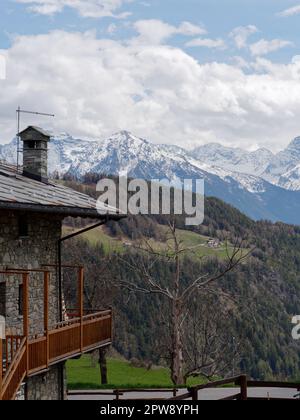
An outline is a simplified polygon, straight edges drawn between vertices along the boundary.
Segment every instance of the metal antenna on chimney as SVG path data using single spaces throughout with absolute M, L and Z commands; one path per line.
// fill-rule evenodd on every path
M 50 114 L 38 112 L 23 110 L 19 106 L 17 110 L 16 109 L 17 119 L 17 173 L 19 169 L 19 154 L 21 153 L 20 144 L 20 135 L 19 137 L 20 130 L 21 114 L 29 114 L 33 115 L 51 117 L 55 117 L 55 115 L 54 114 Z

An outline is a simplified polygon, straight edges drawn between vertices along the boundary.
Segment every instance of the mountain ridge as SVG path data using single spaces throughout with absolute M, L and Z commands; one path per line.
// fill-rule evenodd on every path
M 168 179 L 177 185 L 183 179 L 195 179 L 204 178 L 206 195 L 217 197 L 239 209 L 255 220 L 262 219 L 268 219 L 272 221 L 281 221 L 293 224 L 300 224 L 300 149 L 300 138 L 296 138 L 285 150 L 275 155 L 267 149 L 259 149 L 254 152 L 247 152 L 242 149 L 225 147 L 215 143 L 201 146 L 190 152 L 177 146 L 161 145 L 154 144 L 145 139 L 135 136 L 128 131 L 120 131 L 105 139 L 89 141 L 76 138 L 65 132 L 53 137 L 50 143 L 49 158 L 49 170 L 51 174 L 57 174 L 61 176 L 67 174 L 79 179 L 89 172 L 110 175 L 127 175 L 134 178 L 153 179 Z M 16 147 L 15 138 L 10 144 L 0 146 L 0 159 L 15 163 Z

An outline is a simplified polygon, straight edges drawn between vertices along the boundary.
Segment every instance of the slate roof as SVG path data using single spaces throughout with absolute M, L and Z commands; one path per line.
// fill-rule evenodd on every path
M 78 192 L 50 180 L 47 184 L 26 177 L 17 171 L 16 167 L 6 164 L 0 163 L 0 209 L 17 210 L 55 214 L 74 217 L 82 217 L 98 219 L 104 219 L 107 217 L 99 214 L 96 207 L 96 200 L 87 195 Z M 122 218 L 117 209 L 111 207 L 108 218 L 117 220 Z
M 21 135 L 29 130 L 34 130 L 47 137 L 51 137 L 51 133 L 50 133 L 43 129 L 39 127 L 35 126 L 30 126 L 25 129 L 26 130 L 21 131 L 18 135 L 20 136 Z

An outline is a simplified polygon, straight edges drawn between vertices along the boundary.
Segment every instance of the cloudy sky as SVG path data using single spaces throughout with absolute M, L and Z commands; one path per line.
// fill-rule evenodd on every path
M 41 124 L 58 132 L 67 131 L 75 136 L 87 138 L 102 138 L 123 129 L 158 143 L 171 143 L 189 148 L 210 142 L 252 149 L 265 146 L 275 151 L 284 148 L 292 138 L 300 134 L 300 0 L 66 0 L 0 0 L 0 143 L 8 142 L 16 132 L 15 109 L 19 104 L 26 109 L 57 114 L 55 120 L 24 117 L 22 124 Z

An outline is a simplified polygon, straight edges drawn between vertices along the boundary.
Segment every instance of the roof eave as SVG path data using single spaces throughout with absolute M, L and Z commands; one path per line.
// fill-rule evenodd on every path
M 25 211 L 35 213 L 53 214 L 60 215 L 66 217 L 77 217 L 94 219 L 105 220 L 113 220 L 117 221 L 122 219 L 126 217 L 126 215 L 115 213 L 110 213 L 102 215 L 98 213 L 96 209 L 76 208 L 72 207 L 60 206 L 55 206 L 39 205 L 23 203 L 0 202 L 0 210 Z
M 28 127 L 17 134 L 19 136 L 20 136 L 26 132 L 30 130 L 34 130 L 38 132 L 44 136 L 49 138 L 50 140 L 52 134 L 43 129 L 39 127 L 35 126 L 28 126 Z

